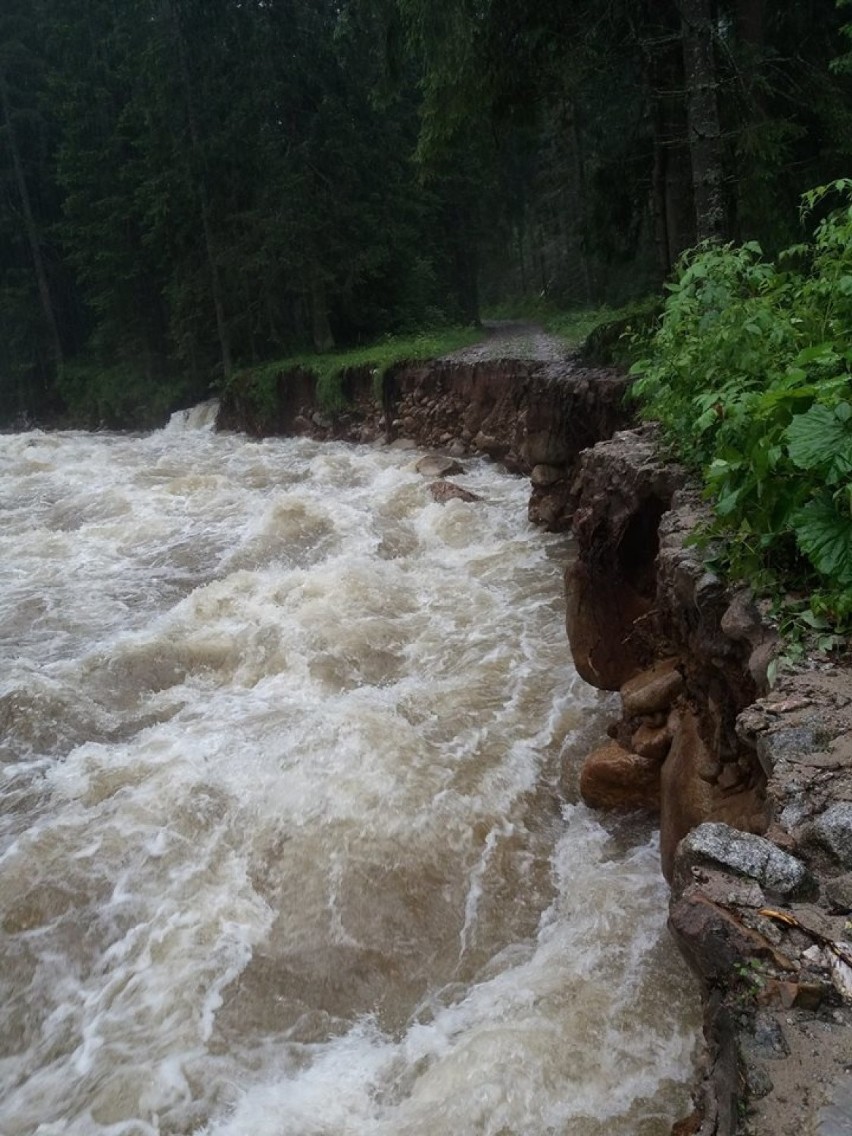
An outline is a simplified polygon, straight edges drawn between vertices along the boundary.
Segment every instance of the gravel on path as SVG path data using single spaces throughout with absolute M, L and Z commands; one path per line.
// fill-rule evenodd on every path
M 487 321 L 483 325 L 487 337 L 478 344 L 450 353 L 442 358 L 455 362 L 473 363 L 506 359 L 514 359 L 537 362 L 560 362 L 574 351 L 560 337 L 549 334 L 539 325 L 521 321 Z

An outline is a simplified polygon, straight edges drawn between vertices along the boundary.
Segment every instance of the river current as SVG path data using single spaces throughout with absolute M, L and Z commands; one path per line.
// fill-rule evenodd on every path
M 666 896 L 653 829 L 638 820 L 604 820 L 561 793 L 560 769 L 601 722 L 600 700 L 573 671 L 564 631 L 561 580 L 567 542 L 526 523 L 527 483 L 474 460 L 460 481 L 483 500 L 434 503 L 410 453 L 294 439 L 258 441 L 219 434 L 186 414 L 150 436 L 34 432 L 0 437 L 0 1134 L 18 1136 L 660 1136 L 686 1111 L 698 1023 L 697 995 L 665 930 Z

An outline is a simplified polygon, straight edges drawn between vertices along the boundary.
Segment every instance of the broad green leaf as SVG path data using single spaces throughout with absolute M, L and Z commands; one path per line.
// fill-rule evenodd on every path
M 731 468 L 732 464 L 731 462 L 721 458 L 716 458 L 711 463 L 708 470 L 708 474 L 712 479 L 717 479 L 727 474 Z
M 810 407 L 806 412 L 795 417 L 786 430 L 790 458 L 798 468 L 808 471 L 817 471 L 825 477 L 829 484 L 833 484 L 852 471 L 852 424 L 837 413 L 839 407 L 832 408 L 819 404 Z
M 723 517 L 728 516 L 734 512 L 739 502 L 744 486 L 722 495 L 718 500 L 716 504 L 716 511 L 718 515 Z
M 805 348 L 798 353 L 795 362 L 800 366 L 813 362 L 827 363 L 836 361 L 838 357 L 837 353 L 833 344 L 829 343 L 823 343 Z
M 810 502 L 795 514 L 793 520 L 796 538 L 800 548 L 822 574 L 841 587 L 852 587 L 852 520 L 838 511 L 830 497 L 825 495 Z
M 803 382 L 807 377 L 807 372 L 800 367 L 789 367 L 786 373 L 785 379 L 792 382 L 797 383 Z
M 810 627 L 817 630 L 826 630 L 829 626 L 829 620 L 823 615 L 814 613 L 809 607 L 801 613 L 799 618 Z

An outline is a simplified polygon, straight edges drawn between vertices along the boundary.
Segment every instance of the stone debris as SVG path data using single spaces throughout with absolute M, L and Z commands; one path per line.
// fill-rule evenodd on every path
M 722 823 L 707 822 L 692 830 L 680 843 L 677 854 L 679 870 L 692 872 L 705 862 L 717 864 L 738 875 L 753 878 L 768 893 L 785 899 L 810 894 L 816 890 L 816 883 L 811 873 L 802 861 L 778 848 L 773 842 L 757 835 L 740 831 Z
M 619 433 L 582 454 L 569 501 L 578 555 L 566 573 L 569 636 L 578 672 L 595 687 L 621 691 L 622 717 L 608 729 L 617 757 L 589 756 L 580 782 L 584 796 L 594 790 L 613 807 L 620 807 L 617 784 L 599 790 L 600 770 L 621 770 L 629 800 L 634 760 L 655 759 L 660 771 L 660 842 L 663 867 L 671 883 L 669 927 L 703 987 L 706 1049 L 694 1114 L 674 1130 L 711 1136 L 770 1136 L 818 1131 L 819 1136 L 852 1136 L 852 948 L 849 944 L 852 916 L 852 678 L 842 668 L 800 666 L 795 674 L 773 664 L 780 647 L 778 634 L 749 588 L 728 589 L 706 566 L 713 551 L 688 539 L 709 519 L 707 504 L 679 469 L 660 458 L 653 427 Z
M 479 496 L 450 481 L 438 481 L 430 484 L 429 489 L 436 502 L 445 503 L 450 500 L 456 499 L 467 502 L 475 502 L 483 500 Z
M 832 909 L 836 913 L 847 913 L 852 912 L 852 873 L 846 873 L 828 880 L 825 886 L 825 892 Z
M 657 809 L 659 802 L 660 762 L 628 751 L 614 740 L 593 752 L 583 765 L 580 778 L 580 792 L 583 799 L 591 807 L 622 810 L 627 811 L 640 808 Z
M 835 987 L 842 997 L 848 1000 L 852 1000 L 852 968 L 847 961 L 833 952 L 823 952 L 828 956 L 827 960 Z M 852 944 L 840 940 L 836 945 L 843 950 L 847 957 L 852 957 Z
M 660 726 L 655 726 L 647 722 L 642 722 L 633 734 L 631 740 L 631 748 L 638 754 L 661 763 L 669 751 L 673 736 L 668 721 Z
M 852 803 L 845 801 L 833 803 L 811 823 L 808 835 L 830 851 L 835 858 L 846 868 L 852 868 Z
M 669 709 L 684 686 L 683 676 L 676 668 L 679 662 L 678 658 L 668 658 L 632 678 L 621 687 L 621 694 L 625 717 L 637 717 Z
M 415 468 L 417 472 L 427 477 L 440 478 L 461 474 L 465 472 L 464 468 L 459 462 L 452 458 L 439 455 L 426 455 L 417 461 Z
M 531 472 L 531 481 L 533 486 L 537 488 L 546 488 L 565 478 L 565 470 L 561 467 L 543 464 L 539 464 L 534 466 Z

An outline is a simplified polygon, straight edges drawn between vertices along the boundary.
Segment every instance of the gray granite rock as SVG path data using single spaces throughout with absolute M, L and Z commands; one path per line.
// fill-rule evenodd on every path
M 770 1013 L 760 1011 L 755 1016 L 752 1036 L 747 1043 L 748 1047 L 753 1050 L 755 1055 L 765 1059 L 779 1060 L 790 1055 L 790 1048 L 787 1039 L 781 1026 Z
M 429 477 L 445 477 L 459 474 L 464 472 L 464 467 L 458 462 L 452 458 L 439 455 L 426 455 L 417 462 L 415 467 L 417 472 Z
M 813 823 L 811 830 L 812 837 L 825 847 L 847 868 L 852 868 L 852 803 L 843 801 L 830 805 Z
M 771 775 L 777 763 L 782 760 L 794 758 L 816 751 L 820 748 L 821 734 L 815 725 L 798 725 L 769 731 L 757 738 L 757 749 L 758 757 L 767 776 Z
M 681 870 L 697 863 L 709 861 L 739 875 L 755 879 L 768 892 L 784 898 L 807 894 L 815 890 L 815 883 L 806 866 L 797 858 L 783 851 L 772 842 L 760 836 L 742 832 L 720 822 L 707 822 L 697 827 L 682 841 L 677 854 Z
M 852 911 L 852 873 L 845 873 L 829 880 L 825 887 L 827 897 L 832 907 L 836 911 L 846 913 Z

